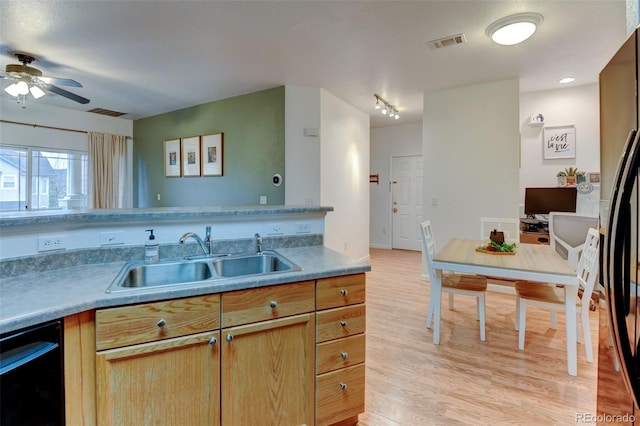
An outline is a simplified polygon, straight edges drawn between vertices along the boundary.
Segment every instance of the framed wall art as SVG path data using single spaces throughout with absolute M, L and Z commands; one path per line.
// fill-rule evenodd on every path
M 181 149 L 180 138 L 174 139 L 164 140 L 164 169 L 165 177 L 181 177 Z
M 200 176 L 200 136 L 182 138 L 182 173 L 184 177 L 195 176 Z
M 223 166 L 224 162 L 223 153 L 223 132 L 218 133 L 201 135 L 201 176 L 223 176 Z
M 563 126 L 543 127 L 543 145 L 544 159 L 560 159 L 575 158 L 576 154 L 576 148 L 575 125 L 567 125 Z

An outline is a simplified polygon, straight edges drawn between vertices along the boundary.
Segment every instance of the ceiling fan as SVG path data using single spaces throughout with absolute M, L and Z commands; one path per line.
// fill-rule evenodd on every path
M 0 72 L 0 78 L 14 80 L 14 83 L 5 88 L 5 92 L 12 96 L 24 101 L 26 95 L 30 92 L 35 99 L 44 96 L 46 92 L 50 92 L 82 104 L 88 104 L 90 100 L 70 92 L 57 86 L 58 85 L 73 87 L 83 87 L 80 83 L 71 79 L 58 78 L 43 76 L 41 71 L 28 65 L 37 60 L 37 58 L 29 53 L 17 52 L 10 52 L 23 65 L 15 64 L 10 64 L 6 65 L 5 72 Z

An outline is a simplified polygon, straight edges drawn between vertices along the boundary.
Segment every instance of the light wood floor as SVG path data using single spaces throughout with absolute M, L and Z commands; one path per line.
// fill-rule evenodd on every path
M 371 249 L 372 271 L 367 274 L 367 321 L 366 412 L 360 415 L 359 426 L 408 425 L 443 425 L 522 424 L 553 425 L 576 424 L 576 413 L 596 414 L 597 352 L 598 332 L 596 312 L 592 312 L 591 323 L 595 362 L 587 364 L 582 343 L 578 348 L 578 377 L 567 375 L 564 314 L 558 313 L 558 330 L 549 329 L 549 313 L 531 306 L 527 310 L 527 331 L 524 351 L 518 351 L 518 335 L 514 328 L 515 300 L 513 295 L 490 292 L 486 296 L 487 314 L 486 342 L 480 342 L 474 297 L 455 296 L 455 309 L 450 311 L 443 297 L 440 345 L 432 344 L 432 331 L 425 327 L 430 282 L 421 280 L 421 253 L 410 251 Z

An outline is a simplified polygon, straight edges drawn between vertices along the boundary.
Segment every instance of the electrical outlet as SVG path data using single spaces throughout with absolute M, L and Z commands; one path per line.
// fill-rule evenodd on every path
M 275 224 L 271 224 L 267 225 L 267 234 L 270 235 L 276 235 L 283 234 L 283 224 L 281 223 L 277 223 Z
M 125 238 L 124 231 L 112 231 L 108 232 L 100 232 L 100 246 L 111 245 L 125 244 Z
M 309 223 L 296 223 L 295 226 L 295 232 L 299 234 L 306 233 L 310 233 L 311 231 L 311 227 Z
M 260 197 L 259 201 L 261 205 L 266 205 L 267 203 L 267 196 L 263 195 L 261 196 Z
M 49 236 L 41 236 L 37 238 L 38 246 L 38 252 L 52 251 L 57 250 L 61 250 L 66 249 L 66 235 L 53 235 Z

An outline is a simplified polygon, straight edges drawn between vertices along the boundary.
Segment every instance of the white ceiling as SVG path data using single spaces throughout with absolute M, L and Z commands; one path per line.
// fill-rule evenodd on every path
M 52 94 L 40 101 L 80 110 L 103 108 L 127 113 L 122 118 L 136 119 L 242 94 L 283 85 L 320 87 L 371 115 L 372 127 L 421 121 L 424 92 L 482 82 L 518 78 L 522 92 L 559 88 L 558 79 L 567 75 L 577 78 L 573 85 L 596 83 L 598 74 L 626 38 L 625 0 L 473 1 L 312 1 L 120 1 L 0 0 L 0 66 L 18 62 L 7 52 L 16 50 L 30 52 L 41 59 L 31 64 L 48 76 L 76 79 L 85 87 L 65 89 L 92 100 L 85 106 Z M 542 13 L 544 21 L 532 38 L 518 46 L 497 46 L 484 34 L 487 26 L 501 17 L 522 11 Z M 373 110 L 376 92 L 396 106 L 402 118 L 394 122 Z M 468 43 L 436 50 L 429 47 L 428 41 L 464 32 Z M 11 81 L 0 80 L 3 89 Z

